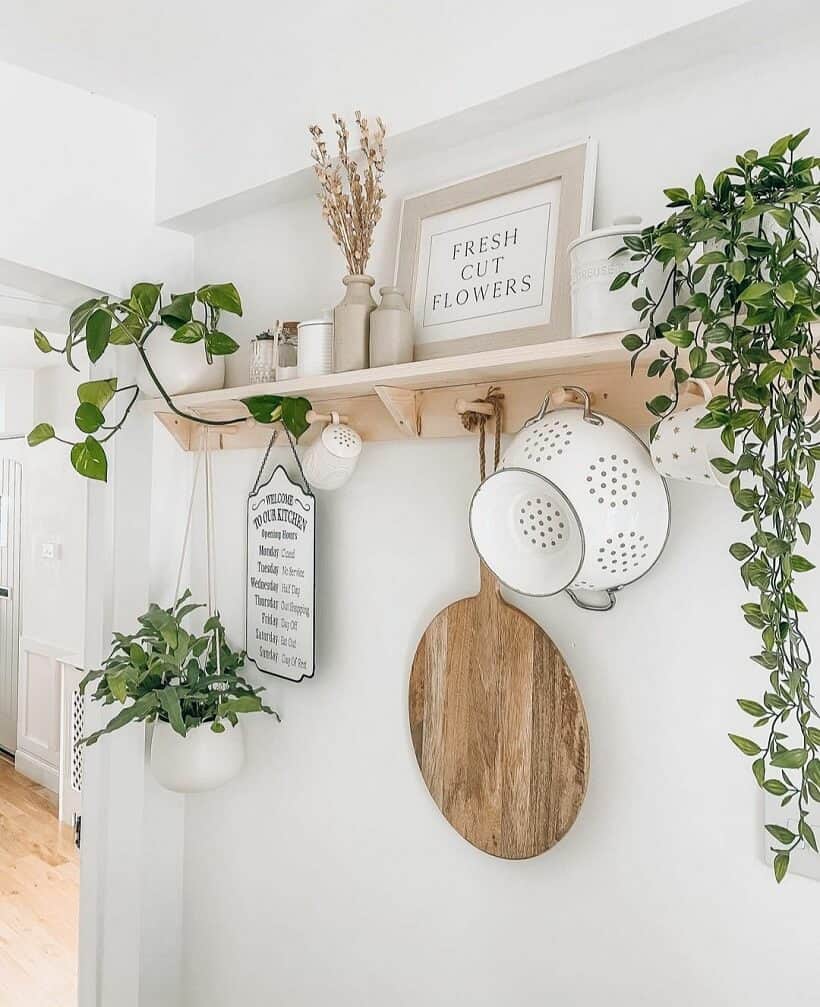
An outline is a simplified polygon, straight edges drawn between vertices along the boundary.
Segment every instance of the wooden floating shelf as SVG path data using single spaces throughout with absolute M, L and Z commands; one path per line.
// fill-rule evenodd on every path
M 457 400 L 483 398 L 492 383 L 505 393 L 504 432 L 516 432 L 528 417 L 537 411 L 548 389 L 564 384 L 580 384 L 591 394 L 594 407 L 636 429 L 648 427 L 651 419 L 643 403 L 659 392 L 657 380 L 647 378 L 646 369 L 654 355 L 648 351 L 634 377 L 629 372 L 630 355 L 621 345 L 621 333 L 565 340 L 383 367 L 184 395 L 174 399 L 178 408 L 206 419 L 226 419 L 236 416 L 238 423 L 222 428 L 207 427 L 170 413 L 160 399 L 147 404 L 185 450 L 199 450 L 209 429 L 210 447 L 226 449 L 263 446 L 270 440 L 271 428 L 249 419 L 240 399 L 254 395 L 269 394 L 306 397 L 318 411 L 343 413 L 365 441 L 424 437 L 452 437 L 466 434 L 456 407 Z

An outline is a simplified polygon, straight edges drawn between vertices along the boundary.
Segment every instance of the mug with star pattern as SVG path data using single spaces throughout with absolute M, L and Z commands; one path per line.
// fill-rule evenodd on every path
M 694 380 L 689 383 L 690 387 L 698 389 L 703 396 L 704 402 L 671 414 L 660 422 L 650 446 L 653 465 L 658 473 L 665 478 L 721 487 L 727 487 L 732 477 L 721 473 L 711 464 L 711 459 L 718 457 L 727 457 L 729 453 L 720 438 L 720 431 L 716 429 L 698 429 L 695 424 L 708 413 L 706 405 L 712 397 L 712 391 L 708 384 L 700 380 Z

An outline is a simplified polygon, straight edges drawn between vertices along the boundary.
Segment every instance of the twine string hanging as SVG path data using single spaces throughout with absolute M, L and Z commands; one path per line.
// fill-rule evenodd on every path
M 503 423 L 503 411 L 504 395 L 498 387 L 490 386 L 484 399 L 478 401 L 492 406 L 493 410 L 492 416 L 479 412 L 467 410 L 461 416 L 463 426 L 466 430 L 471 432 L 478 429 L 479 435 L 478 443 L 480 478 L 482 484 L 486 477 L 486 461 L 485 457 L 486 437 L 486 425 L 491 418 L 494 422 L 494 457 L 493 471 L 497 471 L 500 461 L 501 439 Z

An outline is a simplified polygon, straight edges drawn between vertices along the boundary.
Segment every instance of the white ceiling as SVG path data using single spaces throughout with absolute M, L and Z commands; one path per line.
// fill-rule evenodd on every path
M 205 105 L 210 95 L 227 93 L 241 116 L 249 104 L 265 105 L 273 128 L 276 112 L 321 78 L 329 84 L 325 99 L 333 108 L 332 89 L 371 71 L 379 83 L 388 84 L 395 71 L 407 72 L 402 82 L 405 90 L 427 89 L 432 81 L 442 86 L 438 99 L 447 104 L 447 83 L 471 78 L 480 97 L 502 67 L 517 86 L 550 76 L 560 63 L 598 57 L 602 38 L 612 50 L 736 5 L 741 0 L 691 0 L 682 12 L 650 0 L 574 0 L 521 0 L 510 8 L 491 0 L 411 0 L 401 3 L 367 0 L 348 5 L 334 0 L 311 0 L 305 4 L 279 0 L 142 0 L 138 2 L 99 0 L 5 0 L 0 6 L 0 59 L 157 114 L 195 93 Z M 231 123 L 224 120 L 214 126 L 217 140 L 229 136 Z
M 0 7 L 0 59 L 158 116 L 157 215 L 162 221 L 300 171 L 309 163 L 307 125 L 360 107 L 368 114 L 383 113 L 390 139 L 577 68 L 741 4 L 744 0 L 690 0 L 684 5 L 661 4 L 654 0 L 523 0 L 505 5 L 497 0 L 358 0 L 354 5 L 331 0 L 79 0 L 2 0 Z

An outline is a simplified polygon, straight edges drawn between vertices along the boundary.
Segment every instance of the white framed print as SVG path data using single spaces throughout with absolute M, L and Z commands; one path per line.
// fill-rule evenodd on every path
M 595 143 L 591 139 L 527 161 L 403 200 L 395 283 L 406 293 L 415 328 L 415 359 L 425 359 L 570 337 L 571 317 L 567 250 L 570 242 L 591 228 L 596 154 Z

